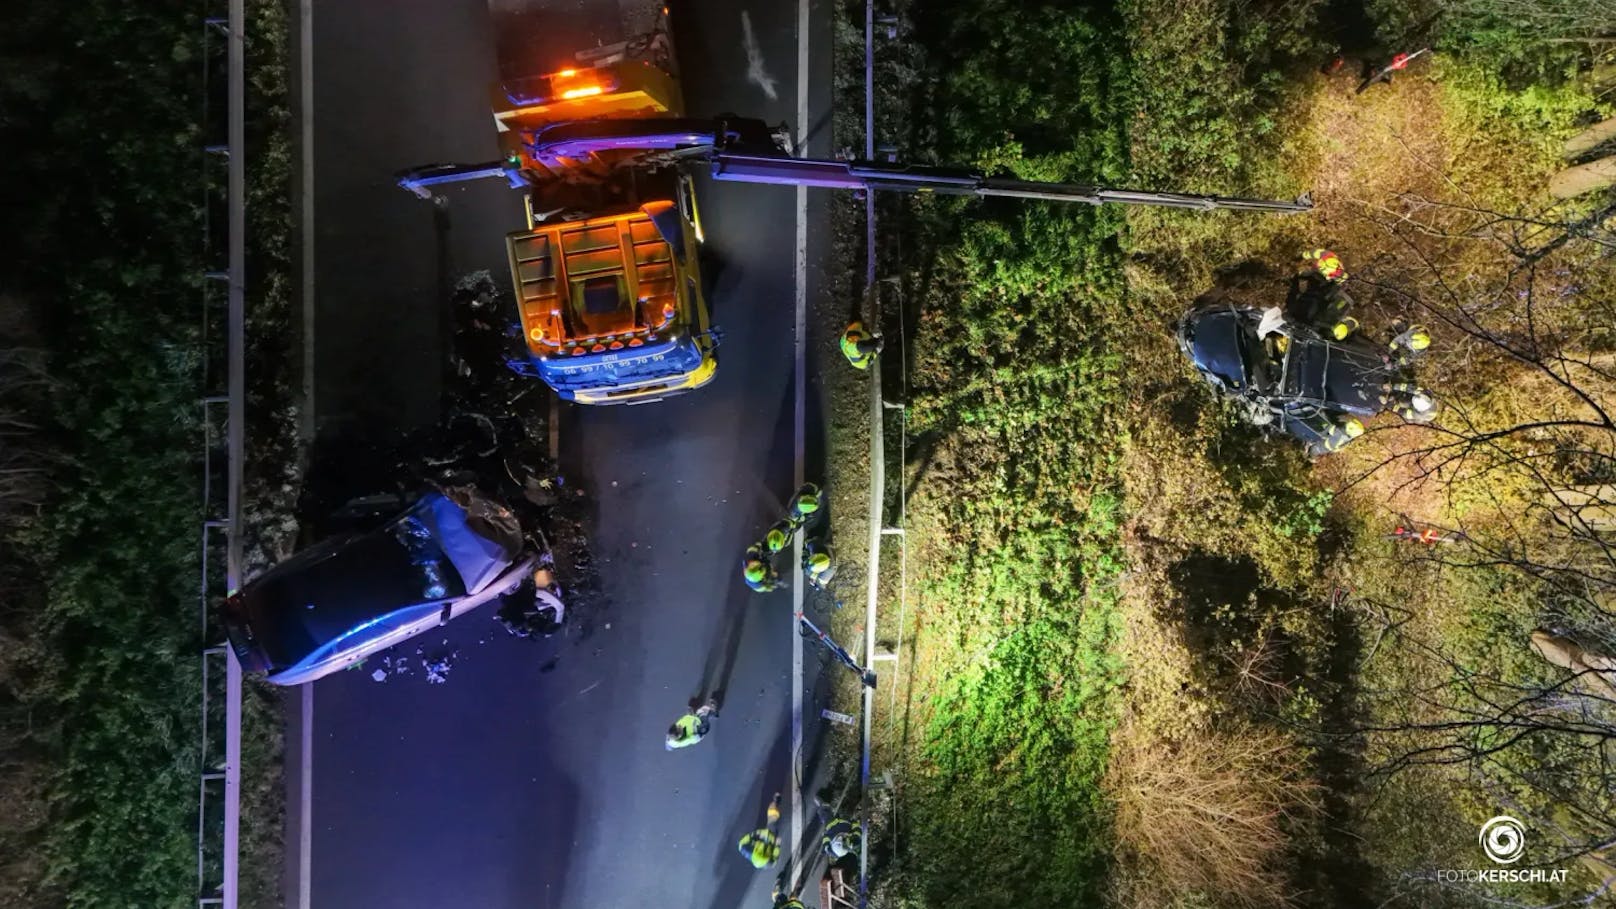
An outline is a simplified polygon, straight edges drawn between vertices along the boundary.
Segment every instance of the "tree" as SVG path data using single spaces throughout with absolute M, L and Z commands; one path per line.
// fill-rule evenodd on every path
M 1407 196 L 1377 220 L 1397 252 L 1357 275 L 1381 305 L 1430 323 L 1447 352 L 1431 357 L 1426 380 L 1447 403 L 1438 421 L 1428 426 L 1377 425 L 1368 436 L 1375 454 L 1347 485 L 1395 474 L 1398 491 L 1419 484 L 1439 494 L 1453 542 L 1403 552 L 1427 589 L 1450 585 L 1465 591 L 1447 600 L 1409 588 L 1405 603 L 1360 597 L 1353 601 L 1371 645 L 1368 658 L 1388 662 L 1367 692 L 1372 719 L 1345 734 L 1366 738 L 1375 776 L 1380 780 L 1415 771 L 1446 772 L 1465 781 L 1479 801 L 1505 809 L 1534 827 L 1534 841 L 1552 845 L 1530 859 L 1545 868 L 1580 863 L 1592 880 L 1571 902 L 1593 902 L 1616 884 L 1608 853 L 1616 846 L 1616 695 L 1606 658 L 1616 652 L 1616 286 L 1608 263 L 1616 244 L 1611 228 L 1616 200 L 1510 213 Z M 1458 603 L 1463 616 L 1416 620 L 1415 613 L 1445 602 Z

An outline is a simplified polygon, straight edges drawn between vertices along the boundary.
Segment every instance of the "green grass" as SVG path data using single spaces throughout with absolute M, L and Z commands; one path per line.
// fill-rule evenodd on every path
M 1225 0 L 1126 0 L 1121 5 L 1127 26 L 1135 95 L 1132 171 L 1142 186 L 1212 193 L 1296 193 L 1278 163 L 1277 151 L 1286 139 L 1280 115 L 1283 101 L 1295 87 L 1297 75 L 1319 64 L 1325 49 L 1314 25 L 1323 1 L 1230 3 Z
M 1117 630 L 1114 585 L 1120 571 L 1117 454 L 1126 443 L 1119 412 L 1126 393 L 1117 349 L 1128 304 L 1121 276 L 1123 223 L 1117 212 L 1077 207 L 937 201 L 914 209 L 924 260 L 906 263 L 926 276 L 912 372 L 911 428 L 943 466 L 918 489 L 914 515 L 932 542 L 919 594 L 925 633 L 938 650 L 937 671 L 908 791 L 907 895 L 920 906 L 1090 905 L 1102 894 L 1110 850 L 1109 810 L 1100 789 L 1122 668 L 1111 654 Z M 1105 50 L 1121 33 L 1116 13 L 990 2 L 941 4 L 928 21 L 943 22 L 928 44 L 941 79 L 924 103 L 925 145 L 942 161 L 969 161 L 1036 179 L 1117 182 L 1126 174 L 1127 61 Z
M 1031 528 L 1014 534 L 996 552 L 926 586 L 924 598 L 938 602 L 982 603 L 988 613 L 979 632 L 963 632 L 961 646 L 982 648 L 944 681 L 934 700 L 922 750 L 925 768 L 915 787 L 910 851 L 916 856 L 926 906 L 1079 905 L 1099 897 L 1109 860 L 1109 808 L 1100 792 L 1110 731 L 1115 726 L 1120 666 L 1110 654 L 1115 633 L 1115 597 L 1103 588 L 1116 571 L 1104 515 L 1094 514 L 1094 548 L 1087 552 L 1062 551 L 1070 544 L 1070 533 Z M 1025 575 L 1046 565 L 1049 587 L 1028 586 Z M 999 882 L 992 890 L 980 886 L 983 879 Z

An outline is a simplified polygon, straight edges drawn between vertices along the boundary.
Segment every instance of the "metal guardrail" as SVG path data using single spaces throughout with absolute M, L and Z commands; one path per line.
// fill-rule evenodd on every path
M 873 669 L 876 661 L 880 554 L 884 523 L 885 476 L 884 413 L 880 361 L 870 371 L 871 469 L 864 664 Z M 869 890 L 870 794 L 872 723 L 875 706 L 875 690 L 868 686 L 862 688 L 861 712 L 860 785 L 860 829 L 865 833 L 860 838 L 859 873 L 859 908 L 866 909 Z M 874 57 L 874 0 L 866 0 L 864 28 L 864 92 L 864 160 L 873 160 L 875 144 L 873 65 Z M 877 265 L 875 192 L 865 191 L 866 245 L 865 297 L 870 304 L 869 323 L 876 332 L 880 330 L 880 301 L 876 283 Z
M 205 272 L 202 299 L 202 395 L 199 400 L 203 428 L 199 608 L 201 640 L 208 642 L 201 651 L 201 710 L 197 820 L 197 906 L 237 909 L 242 674 L 240 665 L 211 620 L 217 600 L 240 586 L 242 557 L 241 510 L 244 438 L 245 96 L 244 53 L 245 17 L 244 0 L 228 0 L 226 17 L 207 14 L 216 2 L 206 3 L 202 20 L 202 129 L 212 129 L 212 83 L 218 37 L 224 38 L 226 79 L 225 143 L 204 146 L 202 226 L 203 256 L 215 256 L 211 214 L 217 195 L 212 178 L 212 160 L 223 157 L 226 167 L 226 269 Z M 225 386 L 222 394 L 215 385 L 219 377 L 210 369 L 217 287 L 225 286 Z M 217 589 L 215 552 L 221 532 L 224 538 L 224 588 Z M 223 507 L 220 511 L 216 486 L 221 433 L 225 469 Z M 215 686 L 223 676 L 223 717 L 216 723 Z
M 899 466 L 907 465 L 907 349 L 900 306 L 898 353 L 901 402 L 887 402 L 883 394 L 881 362 L 871 369 L 870 411 L 871 439 L 870 533 L 867 575 L 865 634 L 865 665 L 873 669 L 882 663 L 890 663 L 890 670 L 884 670 L 884 683 L 890 690 L 888 712 L 895 721 L 897 684 L 901 673 L 900 657 L 907 602 L 906 489 L 900 474 L 897 524 L 887 527 L 885 512 L 885 472 L 886 460 L 885 411 L 896 410 L 900 417 Z M 865 835 L 861 837 L 859 865 L 859 909 L 867 908 L 869 895 L 870 797 L 873 792 L 892 789 L 892 771 L 883 772 L 879 783 L 871 783 L 872 726 L 876 705 L 874 688 L 865 687 L 862 699 L 862 730 L 860 756 L 860 823 Z M 896 540 L 899 559 L 899 608 L 897 641 L 891 653 L 878 652 L 879 584 L 881 548 L 887 537 Z M 874 45 L 876 20 L 873 0 L 866 0 L 864 30 L 865 46 L 864 79 L 865 161 L 875 161 Z M 881 331 L 881 302 L 877 274 L 877 218 L 874 191 L 866 193 L 866 259 L 865 294 L 871 305 L 868 317 L 874 330 Z M 883 22 L 889 37 L 895 37 L 895 23 L 889 18 Z

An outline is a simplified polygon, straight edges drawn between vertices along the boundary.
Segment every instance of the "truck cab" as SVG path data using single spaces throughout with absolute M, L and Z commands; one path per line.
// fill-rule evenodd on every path
M 634 131 L 567 144 L 545 141 L 559 134 L 598 131 L 603 121 L 664 121 L 677 132 L 685 122 L 665 11 L 655 30 L 618 44 L 584 51 L 554 71 L 506 70 L 491 99 L 502 159 L 485 165 L 431 165 L 406 173 L 398 183 L 428 200 L 434 185 L 501 175 L 524 195 L 525 227 L 505 237 L 524 348 L 509 364 L 523 374 L 541 378 L 564 400 L 585 404 L 646 403 L 706 385 L 718 368 L 715 335 L 709 321 L 700 268 L 701 227 L 693 186 L 664 147 L 638 139 Z
M 562 399 L 584 404 L 644 404 L 704 386 L 717 369 L 716 345 L 703 292 L 699 261 L 700 231 L 694 193 L 688 177 L 670 170 L 661 174 L 629 173 L 623 181 L 634 185 L 614 194 L 617 203 L 590 205 L 588 216 L 537 220 L 533 210 L 552 195 L 537 187 L 528 197 L 529 227 L 507 235 L 507 245 L 527 363 L 532 373 L 546 382 Z
M 544 74 L 507 76 L 493 91 L 493 111 L 507 170 L 525 193 L 526 228 L 507 235 L 507 250 L 527 359 L 520 370 L 544 380 L 563 399 L 585 404 L 649 403 L 709 383 L 717 370 L 716 348 L 698 262 L 702 235 L 693 184 L 669 159 L 659 159 L 631 141 L 592 144 L 560 155 L 541 152 L 535 136 L 582 121 L 679 118 L 684 111 L 665 22 L 656 31 L 624 43 L 578 53 L 568 67 Z

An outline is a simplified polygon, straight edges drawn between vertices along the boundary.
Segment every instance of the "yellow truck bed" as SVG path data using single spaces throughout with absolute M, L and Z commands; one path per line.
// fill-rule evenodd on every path
M 651 332 L 670 321 L 681 306 L 671 250 L 645 210 L 578 221 L 543 225 L 508 235 L 512 275 L 523 329 L 529 348 L 536 355 L 640 346 Z

